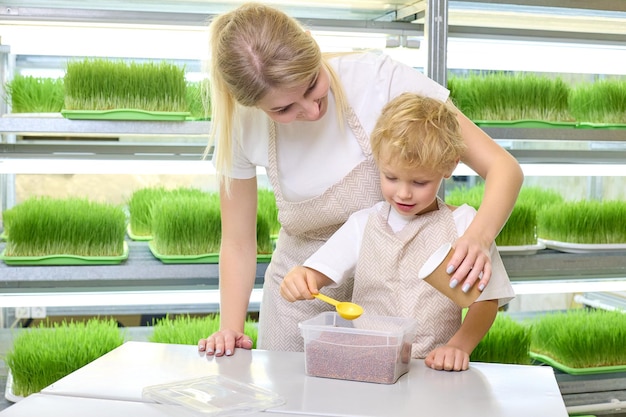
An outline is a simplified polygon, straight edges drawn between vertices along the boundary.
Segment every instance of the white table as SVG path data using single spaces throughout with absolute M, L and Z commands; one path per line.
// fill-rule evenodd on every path
M 33 394 L 0 412 L 1 417 L 32 417 L 36 416 L 55 417 L 144 417 L 173 417 L 162 405 L 142 402 L 62 396 L 58 395 Z M 246 414 L 246 417 L 303 417 L 290 414 L 280 414 L 269 412 Z M 184 416 L 173 414 L 179 417 Z
M 568 417 L 567 412 L 551 367 L 471 363 L 469 370 L 464 372 L 449 372 L 435 371 L 426 367 L 422 360 L 412 360 L 410 371 L 394 384 L 388 385 L 309 377 L 304 374 L 304 354 L 295 352 L 253 351 L 238 350 L 234 356 L 215 358 L 198 354 L 196 346 L 163 344 L 144 342 L 128 342 L 44 389 L 33 401 L 57 401 L 45 398 L 58 396 L 77 403 L 92 404 L 89 400 L 108 401 L 120 407 L 144 408 L 141 395 L 143 387 L 153 385 L 217 374 L 260 386 L 277 393 L 286 399 L 286 404 L 258 414 L 268 417 L 274 415 L 303 415 L 378 417 L 428 415 L 479 417 L 526 417 L 534 415 L 548 415 L 552 417 Z M 10 413 L 13 407 L 28 407 L 29 397 L 5 411 Z M 109 415 L 131 415 L 129 411 Z M 132 411 L 132 415 L 153 416 Z

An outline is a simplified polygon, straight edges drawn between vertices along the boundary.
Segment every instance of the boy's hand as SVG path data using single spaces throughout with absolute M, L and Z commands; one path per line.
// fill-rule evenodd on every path
M 449 345 L 445 345 L 436 348 L 429 353 L 425 359 L 425 363 L 428 367 L 436 370 L 455 371 L 463 371 L 469 369 L 469 354 L 458 348 Z
M 280 289 L 280 293 L 282 297 L 291 302 L 307 299 L 314 299 L 312 294 L 316 294 L 319 292 L 316 278 L 317 272 L 302 266 L 296 266 L 286 275 L 281 284 Z

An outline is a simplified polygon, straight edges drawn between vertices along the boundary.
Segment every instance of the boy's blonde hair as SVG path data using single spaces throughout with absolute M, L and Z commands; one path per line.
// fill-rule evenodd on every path
M 324 58 L 318 45 L 311 35 L 293 18 L 274 8 L 258 3 L 247 3 L 232 11 L 218 16 L 210 23 L 210 43 L 211 51 L 210 74 L 212 118 L 212 126 L 207 153 L 213 143 L 217 142 L 216 168 L 221 180 L 229 184 L 229 173 L 232 167 L 232 153 L 238 139 L 238 126 L 235 122 L 238 105 L 255 106 L 271 88 L 289 88 L 298 87 L 311 82 L 323 67 L 327 70 L 330 76 L 330 85 L 336 100 L 339 120 L 343 120 L 343 113 L 346 107 L 346 101 L 337 74 Z
M 450 105 L 433 98 L 425 97 L 411 93 L 403 93 L 384 106 L 371 135 L 371 143 L 373 155 L 377 163 L 390 163 L 403 168 L 425 168 L 443 174 L 450 174 L 466 149 L 462 136 L 455 109 Z

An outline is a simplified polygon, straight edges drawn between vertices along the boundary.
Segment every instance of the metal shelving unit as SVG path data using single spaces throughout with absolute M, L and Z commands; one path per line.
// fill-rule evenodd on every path
M 0 132 L 11 140 L 0 140 L 0 192 L 10 197 L 12 176 L 16 168 L 16 160 L 20 162 L 20 173 L 28 172 L 28 161 L 46 160 L 62 164 L 67 171 L 80 162 L 141 161 L 149 164 L 164 161 L 200 161 L 211 122 L 145 122 L 68 120 L 61 117 L 17 117 L 6 115 L 0 119 Z M 573 8 L 589 11 L 624 13 L 626 9 L 608 0 L 594 3 L 554 1 L 545 2 L 493 1 L 396 1 L 352 2 L 349 10 L 338 10 L 332 2 L 322 1 L 313 6 L 305 0 L 297 0 L 282 8 L 311 28 L 352 31 L 377 32 L 400 35 L 426 35 L 431 76 L 436 79 L 446 77 L 439 69 L 447 67 L 445 53 L 441 53 L 448 34 L 460 36 L 466 33 L 515 39 L 580 39 L 571 32 L 563 29 L 551 30 L 530 27 L 519 29 L 481 27 L 482 21 L 477 21 L 472 27 L 460 24 L 459 13 L 502 7 L 506 13 L 517 10 L 536 15 L 556 13 Z M 94 0 L 81 3 L 81 8 L 68 7 L 61 2 L 55 7 L 42 7 L 37 1 L 24 1 L 0 8 L 0 19 L 11 21 L 76 22 L 203 26 L 211 16 L 231 8 L 229 2 L 204 3 L 170 0 L 151 6 L 127 4 L 123 7 L 114 0 Z M 485 128 L 486 132 L 508 150 L 523 164 L 622 164 L 626 157 L 626 133 L 618 130 L 496 128 Z M 626 257 L 613 254 L 574 255 L 545 250 L 535 255 L 505 256 L 506 265 L 518 290 L 526 293 L 566 291 L 576 292 L 591 288 L 609 288 L 626 289 Z M 107 289 L 114 282 L 125 285 L 141 283 L 145 287 L 154 286 L 159 287 L 168 280 L 194 285 L 214 285 L 217 278 L 217 268 L 184 265 L 172 268 L 157 263 L 134 268 L 141 261 L 142 248 L 141 244 L 131 246 L 131 258 L 128 263 L 117 268 L 34 268 L 25 275 L 23 267 L 4 267 L 2 285 L 11 290 L 27 287 L 32 293 L 40 284 L 44 289 L 46 280 L 39 280 L 32 277 L 50 275 L 49 281 L 75 287 L 77 270 L 84 276 L 83 285 Z M 161 137 L 194 136 L 198 142 L 181 143 L 173 141 L 145 142 L 108 142 L 87 140 L 92 137 L 147 136 L 152 135 Z M 589 149 L 531 149 L 515 146 L 519 142 L 565 141 L 589 142 Z M 618 34 L 606 35 L 600 29 L 587 31 L 583 37 L 590 42 L 626 42 L 626 36 Z M 45 135 L 47 140 L 14 140 L 18 135 L 35 137 Z M 69 136 L 78 136 L 86 140 L 67 142 L 60 139 Z M 128 279 L 113 278 L 120 274 Z M 149 280 L 162 275 L 163 279 Z
M 313 30 L 381 33 L 397 36 L 424 36 L 428 55 L 427 75 L 444 85 L 446 81 L 446 37 L 575 42 L 598 45 L 626 43 L 626 31 L 605 31 L 601 24 L 579 32 L 575 22 L 568 26 L 567 19 L 579 14 L 625 16 L 626 4 L 610 0 L 584 1 L 546 0 L 430 0 L 426 1 L 402 0 L 347 1 L 338 8 L 332 0 L 309 1 L 295 0 L 288 5 L 280 2 L 282 8 Z M 47 306 L 47 315 L 108 314 L 150 314 L 218 311 L 218 265 L 203 264 L 167 265 L 154 258 L 144 242 L 129 242 L 130 258 L 118 266 L 10 266 L 0 263 L 0 319 L 3 308 Z M 72 121 L 59 117 L 5 117 L 0 117 L 0 197 L 4 206 L 14 193 L 14 175 L 19 163 L 19 173 L 28 173 L 30 164 L 44 159 L 70 171 L 79 164 L 146 162 L 146 167 L 172 161 L 186 163 L 200 161 L 211 122 L 176 122 Z M 542 250 L 533 255 L 502 255 L 517 294 L 566 293 L 585 293 L 590 302 L 611 303 L 616 301 L 602 294 L 608 292 L 626 293 L 626 252 L 575 254 Z M 104 23 L 155 25 L 204 26 L 211 16 L 233 7 L 230 1 L 209 1 L 165 0 L 151 5 L 113 0 L 90 0 L 77 5 L 66 1 L 50 2 L 19 0 L 11 5 L 0 5 L 0 19 L 15 23 L 22 21 Z M 594 167 L 607 165 L 623 167 L 626 160 L 626 130 L 496 128 L 484 129 L 524 165 L 549 164 Z M 579 412 L 597 411 L 603 415 L 613 409 L 611 402 L 624 401 L 624 373 L 618 373 L 609 378 L 593 377 L 581 383 L 577 378 L 561 374 L 556 377 L 569 410 Z M 166 137 L 193 136 L 198 142 L 107 142 L 88 139 L 153 135 Z M 258 263 L 256 283 L 250 302 L 250 311 L 258 311 L 262 281 L 267 264 Z M 565 149 L 517 146 L 524 143 L 538 144 L 558 141 L 587 143 L 587 148 Z M 519 10 L 531 18 L 523 24 L 507 27 L 499 25 Z M 8 47 L 0 45 L 0 80 L 6 77 Z M 18 136 L 46 136 L 47 140 L 14 140 Z M 85 138 L 69 142 L 61 140 L 69 136 Z M 0 102 L 0 115 L 7 111 Z M 510 16 L 497 15 L 498 10 Z

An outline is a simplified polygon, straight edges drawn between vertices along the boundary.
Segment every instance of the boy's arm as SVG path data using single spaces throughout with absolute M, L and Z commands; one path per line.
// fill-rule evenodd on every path
M 434 349 L 425 359 L 425 364 L 429 367 L 439 370 L 456 371 L 467 370 L 469 366 L 469 356 L 491 327 L 498 311 L 498 300 L 487 300 L 473 303 L 469 308 L 461 326 L 454 336 L 449 340 L 447 344 Z
M 492 325 L 497 313 L 498 307 L 498 300 L 488 300 L 473 303 L 468 309 L 466 315 L 460 328 L 450 340 L 447 345 L 456 347 L 470 354 L 486 334 Z
M 334 283 L 331 279 L 322 273 L 314 269 L 302 266 L 296 266 L 286 275 L 281 284 L 280 289 L 280 295 L 288 301 L 293 302 L 297 300 L 312 299 L 314 294 L 318 293 L 320 288 L 330 284 Z

